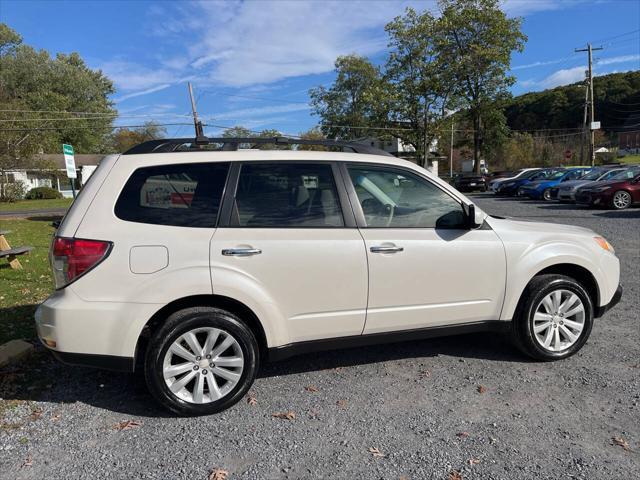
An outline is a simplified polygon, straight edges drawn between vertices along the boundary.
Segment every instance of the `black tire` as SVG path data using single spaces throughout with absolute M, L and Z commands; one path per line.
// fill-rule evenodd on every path
M 169 316 L 163 325 L 151 337 L 145 358 L 145 374 L 146 382 L 151 393 L 160 404 L 172 412 L 182 416 L 208 415 L 227 409 L 239 401 L 246 393 L 254 382 L 259 366 L 259 349 L 257 341 L 253 333 L 239 318 L 227 311 L 210 307 L 193 307 L 176 312 Z M 233 389 L 221 398 L 208 403 L 191 403 L 180 398 L 170 391 L 163 377 L 163 365 L 165 354 L 174 341 L 180 336 L 191 330 L 204 327 L 215 327 L 233 336 L 240 346 L 244 360 L 244 364 L 240 379 Z
M 542 199 L 545 201 L 550 201 L 552 200 L 551 193 L 551 189 L 545 189 L 542 194 Z
M 524 290 L 512 321 L 512 338 L 515 345 L 525 354 L 537 360 L 546 361 L 560 360 L 569 357 L 579 351 L 589 338 L 593 324 L 593 304 L 589 295 L 583 286 L 573 278 L 563 275 L 545 274 L 534 277 Z M 566 349 L 556 352 L 545 348 L 534 338 L 533 325 L 533 318 L 537 307 L 545 296 L 555 290 L 560 288 L 576 294 L 582 302 L 585 311 L 584 326 L 580 336 L 575 343 Z

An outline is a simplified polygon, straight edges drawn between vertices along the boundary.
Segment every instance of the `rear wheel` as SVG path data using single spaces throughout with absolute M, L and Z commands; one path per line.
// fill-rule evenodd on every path
M 562 275 L 548 274 L 535 277 L 525 289 L 512 323 L 512 332 L 515 343 L 524 353 L 538 360 L 555 360 L 569 357 L 581 349 L 589 337 L 593 323 L 593 307 L 591 299 L 582 285 L 572 278 Z
M 201 415 L 210 414 L 226 409 L 240 400 L 249 389 L 256 376 L 259 358 L 257 341 L 251 330 L 234 315 L 226 311 L 208 307 L 195 307 L 176 312 L 170 316 L 162 327 L 152 336 L 145 360 L 145 376 L 150 392 L 163 406 L 180 415 Z
M 612 198 L 612 207 L 616 209 L 625 209 L 629 207 L 632 202 L 632 198 L 629 192 L 622 190 L 615 192 Z
M 543 191 L 542 198 L 546 201 L 550 201 L 552 200 L 551 189 L 546 189 Z

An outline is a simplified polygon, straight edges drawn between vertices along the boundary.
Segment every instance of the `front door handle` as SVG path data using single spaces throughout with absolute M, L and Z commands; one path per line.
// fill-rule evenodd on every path
M 401 252 L 405 249 L 403 247 L 395 246 L 384 245 L 380 246 L 374 246 L 370 247 L 370 251 L 373 253 L 394 253 Z
M 250 256 L 260 254 L 262 253 L 262 250 L 257 248 L 232 248 L 228 249 L 222 249 L 222 255 L 227 256 Z

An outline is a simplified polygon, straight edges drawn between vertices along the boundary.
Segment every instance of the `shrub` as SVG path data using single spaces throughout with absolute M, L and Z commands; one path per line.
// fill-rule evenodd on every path
M 19 182 L 1 183 L 0 186 L 0 201 L 5 202 L 11 203 L 23 199 L 25 194 L 26 188 L 22 182 L 18 181 Z
M 37 187 L 31 189 L 25 196 L 26 199 L 58 199 L 63 198 L 63 195 L 55 189 L 48 187 Z

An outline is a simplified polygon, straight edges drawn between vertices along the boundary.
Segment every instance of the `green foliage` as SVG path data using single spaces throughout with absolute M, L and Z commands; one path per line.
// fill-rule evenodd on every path
M 563 86 L 539 92 L 532 92 L 513 98 L 506 107 L 505 113 L 509 127 L 516 130 L 569 129 L 581 128 L 583 122 L 585 95 L 585 86 L 582 81 L 571 85 Z M 640 71 L 624 72 L 595 77 L 594 82 L 594 92 L 596 119 L 600 121 L 604 130 L 615 130 L 622 126 L 640 102 Z
M 77 53 L 59 54 L 52 58 L 47 51 L 35 49 L 22 43 L 22 38 L 5 24 L 0 24 L 0 111 L 0 118 L 12 122 L 3 122 L 4 129 L 0 133 L 0 171 L 16 168 L 29 168 L 40 167 L 39 159 L 33 154 L 40 152 L 58 152 L 61 143 L 72 143 L 77 153 L 105 151 L 108 147 L 113 116 L 116 112 L 108 96 L 114 93 L 113 83 L 100 71 L 90 70 Z M 90 112 L 91 120 L 83 119 L 87 114 L 72 114 L 63 112 Z
M 300 134 L 300 138 L 307 140 L 318 141 L 325 140 L 326 138 L 319 126 L 316 126 L 309 130 Z M 297 148 L 300 150 L 309 151 L 325 151 L 328 149 L 326 147 L 318 145 L 301 145 Z
M 123 128 L 119 129 L 113 134 L 112 141 L 113 145 L 112 147 L 115 152 L 122 153 L 135 146 L 146 141 L 163 138 L 166 134 L 166 129 L 155 122 L 151 121 L 146 123 L 141 127 L 133 129 Z
M 223 131 L 222 137 L 227 138 L 270 138 L 283 136 L 282 133 L 274 129 L 267 129 L 257 133 L 242 126 L 234 126 Z M 276 149 L 285 150 L 291 149 L 291 145 L 261 144 L 255 147 L 259 149 L 270 150 Z M 247 143 L 241 143 L 238 148 L 251 148 L 253 144 Z
M 0 202 L 6 202 L 11 203 L 16 202 L 23 199 L 25 195 L 26 189 L 23 182 L 8 182 L 4 183 L 0 182 Z
M 367 136 L 372 132 L 367 128 L 380 119 L 380 100 L 385 97 L 381 73 L 367 58 L 356 55 L 339 56 L 335 62 L 336 80 L 330 88 L 320 86 L 309 91 L 313 112 L 321 118 L 321 123 L 320 127 L 323 134 L 330 138 L 349 139 Z
M 63 198 L 63 195 L 55 189 L 48 187 L 38 187 L 30 189 L 24 198 L 29 200 L 50 199 L 59 199 Z

